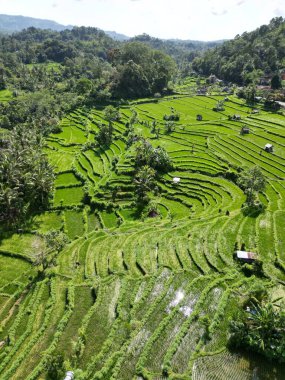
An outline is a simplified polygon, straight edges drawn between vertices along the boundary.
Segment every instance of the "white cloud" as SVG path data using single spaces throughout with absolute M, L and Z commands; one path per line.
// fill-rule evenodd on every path
M 285 0 L 177 0 L 58 0 L 1 0 L 1 13 L 8 14 L 20 14 L 27 16 L 49 19 L 65 24 L 93 26 L 106 30 L 113 30 L 131 36 L 143 33 L 162 38 L 173 38 L 207 40 L 231 38 L 246 31 L 251 31 L 263 24 L 267 23 L 275 16 L 285 16 Z
M 216 16 L 220 16 L 224 15 L 228 13 L 228 10 L 224 9 L 222 11 L 218 12 L 212 9 L 211 14 L 212 12 L 212 15 Z

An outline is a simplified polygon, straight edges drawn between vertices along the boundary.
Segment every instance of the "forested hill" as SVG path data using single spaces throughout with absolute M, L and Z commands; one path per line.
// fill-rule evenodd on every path
M 0 130 L 5 132 L 17 126 L 16 134 L 21 142 L 26 130 L 38 137 L 34 141 L 25 138 L 25 152 L 34 151 L 41 137 L 60 131 L 59 122 L 65 114 L 79 106 L 105 104 L 111 100 L 117 103 L 131 98 L 146 97 L 167 91 L 168 83 L 175 71 L 175 63 L 170 57 L 139 42 L 122 43 L 116 42 L 99 29 L 88 27 L 78 27 L 71 30 L 65 30 L 60 32 L 30 28 L 11 35 L 1 36 L 0 41 L 0 88 L 8 99 L 4 102 L 0 102 Z M 22 166 L 16 171 L 12 164 L 12 147 L 8 156 L 0 161 L 0 183 L 5 185 L 5 189 L 0 190 L 0 220 L 14 224 L 22 221 L 35 209 L 44 206 L 46 195 L 45 189 L 39 193 L 36 185 L 32 188 L 43 196 L 35 203 L 31 202 L 29 194 L 32 194 L 27 178 L 36 171 L 32 165 L 27 168 L 28 176 Z M 20 187 L 15 186 L 14 180 L 10 180 L 16 173 L 23 173 Z M 46 178 L 45 164 L 38 159 L 41 175 Z M 8 175 L 3 174 L 1 170 L 1 161 L 7 169 Z M 13 201 L 7 203 L 7 193 L 13 194 Z
M 129 98 L 152 95 L 165 89 L 174 71 L 175 65 L 173 60 L 162 52 L 153 49 L 139 42 L 121 43 L 112 39 L 99 29 L 90 27 L 75 27 L 71 30 L 66 30 L 59 32 L 29 28 L 13 35 L 0 37 L 1 69 L 1 88 L 9 86 L 19 90 L 32 91 L 53 89 L 53 93 L 63 93 L 72 92 L 85 97 L 90 96 L 99 100 L 99 97 L 107 99 L 110 97 Z
M 144 33 L 144 34 L 133 37 L 130 41 L 138 41 L 143 42 L 156 49 L 163 50 L 168 53 L 174 52 L 175 50 L 194 51 L 200 51 L 215 47 L 221 44 L 224 40 L 216 41 L 205 41 L 191 40 L 169 39 L 162 39 L 156 38 Z
M 69 29 L 73 26 L 68 26 L 62 25 L 56 22 L 51 20 L 41 19 L 23 16 L 19 15 L 19 16 L 0 14 L 0 32 L 5 33 L 11 33 L 15 32 L 20 31 L 29 27 L 34 27 L 44 29 L 48 29 L 57 31 L 61 31 L 65 29 Z
M 117 42 L 130 41 L 141 42 L 151 47 L 151 48 L 159 50 L 173 57 L 182 69 L 188 71 L 190 66 L 189 63 L 197 56 L 199 52 L 203 51 L 221 44 L 224 41 L 201 41 L 191 40 L 169 39 L 161 39 L 154 37 L 152 37 L 145 33 L 132 38 L 114 31 L 105 31 L 103 32 Z M 74 28 L 71 25 L 65 26 L 53 21 L 29 17 L 8 15 L 0 14 L 0 33 L 9 34 L 21 31 L 28 28 L 46 29 L 59 32 L 64 30 Z
M 0 33 L 9 34 L 22 31 L 23 30 L 32 27 L 40 29 L 47 29 L 55 31 L 62 31 L 66 29 L 71 29 L 74 27 L 71 25 L 63 25 L 51 20 L 22 16 L 23 15 L 16 16 L 12 15 L 0 14 Z M 115 40 L 120 41 L 124 41 L 129 39 L 129 37 L 114 31 L 105 31 L 105 33 Z
M 196 57 L 202 52 L 220 45 L 224 41 L 201 41 L 191 40 L 169 39 L 161 39 L 149 36 L 149 35 L 144 33 L 144 34 L 136 36 L 130 39 L 130 41 L 136 41 L 141 42 L 149 46 L 154 49 L 160 50 L 169 55 L 175 60 L 179 68 L 181 74 L 184 76 L 188 75 L 192 71 L 191 67 L 191 63 L 195 57 Z
M 214 74 L 220 78 L 226 80 L 241 84 L 248 84 L 256 81 L 263 75 L 272 74 L 285 67 L 285 21 L 282 17 L 278 17 L 271 20 L 269 25 L 264 25 L 252 32 L 248 33 L 246 32 L 241 35 L 237 35 L 234 39 L 223 43 L 222 45 L 207 51 L 200 57 L 196 58 L 193 63 L 193 68 L 200 73 L 207 75 Z

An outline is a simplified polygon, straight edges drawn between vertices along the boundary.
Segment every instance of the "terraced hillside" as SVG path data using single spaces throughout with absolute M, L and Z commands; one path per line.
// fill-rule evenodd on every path
M 285 215 L 285 120 L 284 115 L 262 111 L 252 114 L 252 109 L 232 96 L 224 103 L 225 112 L 212 111 L 221 96 L 177 96 L 153 102 L 140 101 L 120 108 L 121 120 L 114 123 L 114 139 L 109 149 L 95 148 L 94 140 L 99 125 L 106 122 L 102 108 L 78 108 L 61 121 L 62 132 L 49 136 L 46 151 L 57 173 L 53 200 L 49 211 L 36 216 L 30 228 L 2 239 L 0 249 L 0 379 L 46 379 L 51 356 L 62 355 L 67 368 L 75 371 L 77 379 L 191 379 L 195 380 L 234 379 L 283 379 L 284 369 L 249 355 L 230 352 L 226 346 L 229 320 L 240 309 L 238 299 L 263 284 L 274 294 L 285 296 L 285 252 L 284 237 Z M 175 170 L 160 177 L 155 198 L 158 205 L 159 216 L 138 218 L 134 205 L 133 161 L 134 149 L 127 144 L 127 128 L 134 109 L 137 113 L 136 133 L 149 139 L 153 146 L 165 147 L 172 160 Z M 244 209 L 245 195 L 231 179 L 242 168 L 249 168 L 259 165 L 267 180 L 266 191 L 258 195 L 264 209 L 258 213 L 249 213 Z M 71 241 L 58 256 L 44 278 L 35 279 L 37 270 L 33 263 L 43 243 L 41 235 L 53 229 L 63 230 Z M 257 253 L 263 263 L 264 277 L 246 276 L 233 257 L 234 249 L 243 247 Z M 180 117 L 171 133 L 165 133 L 164 115 L 179 113 Z M 274 144 L 274 153 L 266 153 L 263 148 L 266 143 Z M 240 135 L 242 125 L 250 128 L 250 134 Z M 241 121 L 228 120 L 233 114 L 240 115 Z M 179 185 L 173 183 L 173 176 L 181 178 Z M 204 117 L 202 121 L 195 120 L 198 113 Z

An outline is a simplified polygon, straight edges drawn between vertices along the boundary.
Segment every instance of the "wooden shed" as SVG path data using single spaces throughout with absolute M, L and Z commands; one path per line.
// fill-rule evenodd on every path
M 250 263 L 251 262 L 255 262 L 253 261 L 257 260 L 257 254 L 252 252 L 242 251 L 239 250 L 235 251 L 236 258 L 241 261 Z
M 250 132 L 250 131 L 249 127 L 245 126 L 244 125 L 241 129 L 240 134 L 242 135 L 251 133 Z
M 178 177 L 174 177 L 173 179 L 173 183 L 176 184 L 178 184 L 179 183 L 181 179 Z
M 267 143 L 264 148 L 265 151 L 268 152 L 273 152 L 273 145 L 269 143 Z

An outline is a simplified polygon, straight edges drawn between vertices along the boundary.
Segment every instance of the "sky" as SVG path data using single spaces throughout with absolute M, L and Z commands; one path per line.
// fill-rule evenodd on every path
M 0 14 L 19 15 L 52 20 L 65 25 L 92 26 L 105 30 L 124 34 L 131 37 L 139 34 L 146 33 L 154 37 L 163 38 L 173 38 L 209 41 L 234 38 L 238 34 L 251 31 L 262 25 L 267 23 L 274 17 L 281 16 L 285 17 L 285 0 L 280 0 L 0 0 Z

